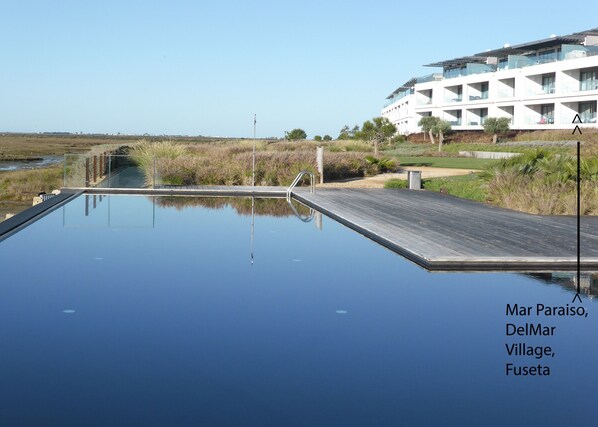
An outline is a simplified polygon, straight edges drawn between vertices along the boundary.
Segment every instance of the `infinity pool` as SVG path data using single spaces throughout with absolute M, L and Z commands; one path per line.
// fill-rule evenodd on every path
M 584 296 L 582 304 L 573 304 L 573 289 L 521 274 L 431 274 L 329 219 L 299 207 L 300 220 L 283 200 L 259 199 L 251 199 L 178 198 L 111 196 L 80 196 L 0 243 L 0 425 L 215 425 L 334 426 L 597 425 L 593 410 L 598 390 L 598 319 L 596 301 Z M 583 306 L 588 316 L 519 317 L 506 314 L 507 304 L 536 308 L 538 302 L 547 306 Z M 508 324 L 524 325 L 527 321 L 556 327 L 552 336 L 507 336 Z M 509 355 L 506 345 L 549 346 L 554 356 Z M 517 366 L 546 366 L 551 375 L 507 375 L 507 363 Z

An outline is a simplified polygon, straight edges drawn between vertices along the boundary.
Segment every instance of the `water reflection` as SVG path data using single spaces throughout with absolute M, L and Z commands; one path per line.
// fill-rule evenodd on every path
M 106 195 L 95 195 L 85 194 L 68 203 L 62 207 L 62 222 L 64 228 L 108 228 L 112 229 L 127 228 L 155 228 L 156 222 L 156 197 L 149 197 L 150 204 L 144 199 L 142 203 L 131 203 L 131 198 Z M 133 200 L 142 200 L 134 197 Z
M 322 214 L 296 201 L 290 201 L 280 198 L 226 197 L 170 196 L 141 196 L 93 195 L 85 194 L 62 207 L 63 219 L 63 226 L 73 228 L 156 228 L 156 208 L 181 210 L 198 207 L 216 210 L 231 208 L 240 216 L 251 217 L 250 244 L 250 263 L 254 265 L 254 250 L 256 235 L 256 217 L 275 217 L 280 218 L 296 216 L 303 222 L 314 222 L 318 229 L 322 231 Z M 573 292 L 577 291 L 576 272 L 542 272 L 522 274 L 546 284 L 555 284 Z M 584 272 L 581 276 L 580 288 L 581 294 L 593 298 L 598 296 L 598 272 Z
M 577 292 L 577 276 L 576 272 L 549 272 L 545 273 L 531 273 L 526 275 L 547 284 L 556 284 L 573 292 Z M 598 272 L 581 272 L 580 289 L 580 293 L 590 298 L 598 297 Z
M 85 194 L 62 207 L 63 219 L 63 226 L 67 227 L 152 228 L 156 227 L 156 208 L 174 208 L 178 211 L 189 208 L 199 207 L 216 210 L 231 208 L 240 216 L 279 217 L 286 217 L 297 216 L 302 222 L 311 222 L 315 217 L 317 229 L 322 229 L 321 214 L 317 213 L 312 209 L 298 202 L 288 202 L 284 199 L 244 197 L 153 196 L 147 197 L 127 197 L 111 195 L 97 195 Z
M 296 215 L 284 199 L 270 198 L 234 197 L 208 197 L 186 196 L 163 196 L 157 198 L 156 202 L 157 206 L 164 207 L 173 207 L 178 210 L 195 207 L 201 207 L 211 209 L 224 209 L 228 207 L 233 208 L 240 216 L 249 216 L 253 214 L 257 216 L 282 217 L 289 217 L 295 215 L 303 217 L 310 217 L 312 209 L 300 203 L 296 205 L 295 210 L 297 211 Z

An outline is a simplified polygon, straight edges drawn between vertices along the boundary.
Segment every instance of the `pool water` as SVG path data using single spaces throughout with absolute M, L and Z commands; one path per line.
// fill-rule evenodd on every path
M 505 335 L 505 324 L 526 321 L 505 316 L 505 305 L 517 303 L 525 306 L 570 304 L 575 294 L 571 289 L 519 274 L 430 273 L 329 219 L 300 222 L 283 200 L 254 200 L 254 216 L 250 215 L 252 199 L 174 198 L 113 196 L 80 196 L 0 243 L 0 425 L 274 425 L 287 426 L 510 425 L 596 425 L 593 407 L 597 390 L 598 318 L 595 299 L 582 298 L 588 318 L 560 318 L 536 320 L 557 327 L 554 336 L 524 338 L 528 344 L 552 346 L 555 356 L 547 359 L 508 356 L 504 345 L 519 340 Z M 505 363 L 550 366 L 550 376 L 506 376 Z

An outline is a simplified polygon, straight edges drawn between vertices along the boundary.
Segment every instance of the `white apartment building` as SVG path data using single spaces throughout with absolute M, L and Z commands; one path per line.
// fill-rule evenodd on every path
M 506 45 L 502 48 L 427 65 L 431 67 L 442 67 L 442 72 L 411 79 L 388 96 L 382 115 L 396 125 L 400 133 L 405 135 L 422 131 L 417 124 L 422 117 L 434 115 L 450 122 L 454 130 L 481 130 L 487 117 L 508 117 L 511 121 L 511 128 L 521 130 L 554 129 L 571 129 L 575 115 L 579 114 L 582 123 L 580 127 L 596 127 L 596 116 L 598 96 L 598 28 L 564 36 L 555 36 L 545 39 L 513 46 Z

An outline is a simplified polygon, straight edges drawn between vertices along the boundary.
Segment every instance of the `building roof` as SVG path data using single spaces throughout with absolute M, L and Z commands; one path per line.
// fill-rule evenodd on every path
M 457 68 L 468 63 L 486 63 L 487 57 L 502 57 L 510 55 L 524 54 L 531 51 L 558 46 L 571 43 L 576 44 L 581 44 L 587 35 L 598 36 L 598 27 L 591 29 L 563 36 L 556 36 L 511 46 L 507 45 L 501 48 L 487 51 L 468 56 L 441 61 L 426 65 L 430 67 Z
M 531 42 L 524 43 L 512 46 L 506 45 L 502 48 L 491 50 L 476 54 L 477 55 L 482 55 L 488 57 L 502 57 L 512 55 L 523 54 L 532 51 L 559 46 L 563 44 L 570 44 L 568 43 L 578 44 L 583 40 L 583 36 L 557 36 Z
M 468 63 L 486 63 L 486 56 L 480 56 L 476 55 L 474 56 L 468 56 L 446 60 L 438 62 L 425 65 L 423 66 L 432 67 L 442 67 L 455 68 Z
M 388 96 L 387 95 L 386 99 L 390 99 L 394 97 L 394 96 L 402 91 L 408 90 L 409 89 L 413 87 L 417 81 L 417 78 L 414 77 L 409 80 L 399 87 Z

